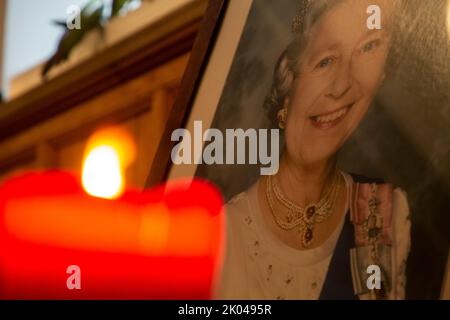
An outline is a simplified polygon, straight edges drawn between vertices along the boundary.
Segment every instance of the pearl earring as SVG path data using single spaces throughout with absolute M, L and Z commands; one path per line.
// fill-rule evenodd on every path
M 277 114 L 278 122 L 279 120 L 278 125 L 280 129 L 285 129 L 286 125 L 287 112 L 287 108 L 284 108 L 280 110 L 279 111 Z

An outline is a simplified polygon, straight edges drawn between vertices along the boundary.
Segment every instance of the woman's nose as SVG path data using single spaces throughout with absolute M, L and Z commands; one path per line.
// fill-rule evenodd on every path
M 351 68 L 350 64 L 342 64 L 340 68 L 337 71 L 336 76 L 332 83 L 331 82 L 330 90 L 328 95 L 334 99 L 338 99 L 344 96 L 349 91 L 352 86 L 352 79 Z

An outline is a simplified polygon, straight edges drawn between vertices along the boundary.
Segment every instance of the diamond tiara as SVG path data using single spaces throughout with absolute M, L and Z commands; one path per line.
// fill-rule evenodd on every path
M 298 11 L 298 13 L 294 18 L 292 22 L 292 31 L 293 33 L 297 33 L 301 31 L 304 25 L 305 21 L 305 19 L 309 13 L 310 9 L 311 9 L 312 3 L 313 0 L 301 0 L 300 3 L 300 7 Z

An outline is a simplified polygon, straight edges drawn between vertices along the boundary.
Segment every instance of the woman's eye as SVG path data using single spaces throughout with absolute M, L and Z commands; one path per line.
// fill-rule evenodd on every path
M 328 57 L 322 60 L 317 64 L 315 68 L 318 69 L 322 69 L 328 66 L 333 62 L 333 58 L 332 57 Z
M 364 45 L 362 49 L 363 52 L 369 52 L 373 50 L 377 47 L 379 46 L 381 41 L 378 39 L 376 40 L 374 40 Z

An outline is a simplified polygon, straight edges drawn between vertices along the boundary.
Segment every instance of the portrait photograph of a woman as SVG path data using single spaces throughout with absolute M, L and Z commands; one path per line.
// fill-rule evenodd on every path
M 426 299 L 439 298 L 445 272 L 449 243 L 449 149 L 450 107 L 448 97 L 448 66 L 450 29 L 446 29 L 448 1 L 433 0 L 426 5 L 417 1 L 389 0 L 324 0 L 278 1 L 264 0 L 252 2 L 211 126 L 223 131 L 229 128 L 259 128 L 278 129 L 280 134 L 279 168 L 272 175 L 261 175 L 257 165 L 199 165 L 194 175 L 211 181 L 219 187 L 226 201 L 226 236 L 222 268 L 213 293 L 217 299 L 328 299 L 395 300 L 413 298 Z M 430 121 L 436 126 L 430 129 Z

